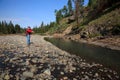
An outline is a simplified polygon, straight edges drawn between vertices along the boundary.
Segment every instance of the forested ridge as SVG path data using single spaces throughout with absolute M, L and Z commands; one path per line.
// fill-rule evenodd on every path
M 46 25 L 45 25 L 43 21 L 40 26 L 35 28 L 34 27 L 35 32 L 40 33 L 52 34 L 59 33 L 63 33 L 68 27 L 72 26 L 72 28 L 69 34 L 80 34 L 80 37 L 94 37 L 98 36 L 115 35 L 119 35 L 120 33 L 120 18 L 119 20 L 120 14 L 120 1 L 118 0 L 89 0 L 88 5 L 84 5 L 84 0 L 68 0 L 68 2 L 67 4 L 63 6 L 64 7 L 58 10 L 55 10 L 56 21 Z

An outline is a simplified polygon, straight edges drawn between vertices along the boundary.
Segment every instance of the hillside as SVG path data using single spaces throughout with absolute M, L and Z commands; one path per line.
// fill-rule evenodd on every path
M 86 25 L 84 31 L 89 34 L 88 35 L 89 38 L 99 36 L 107 36 L 116 35 L 120 35 L 120 8 L 116 8 L 116 9 L 104 15 L 103 15 L 97 19 L 94 20 L 88 23 L 88 25 Z

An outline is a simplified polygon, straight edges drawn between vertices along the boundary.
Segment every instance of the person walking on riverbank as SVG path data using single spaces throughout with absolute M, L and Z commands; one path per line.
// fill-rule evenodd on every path
M 26 30 L 26 36 L 27 42 L 27 46 L 30 46 L 30 36 L 33 32 L 33 31 L 29 25 L 28 28 Z

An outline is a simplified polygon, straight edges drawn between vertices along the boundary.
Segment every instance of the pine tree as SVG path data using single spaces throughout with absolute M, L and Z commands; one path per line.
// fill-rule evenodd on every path
M 59 24 L 59 22 L 62 18 L 63 17 L 61 8 L 60 10 L 56 11 L 58 10 L 55 10 L 56 20 L 57 24 Z
M 16 24 L 15 27 L 15 31 L 16 33 L 20 33 L 21 31 L 20 25 Z
M 1 29 L 2 25 L 0 21 L 0 34 L 2 34 L 2 27 Z
M 43 20 L 40 27 L 44 27 L 44 23 Z
M 81 20 L 79 20 L 82 15 L 82 9 L 84 1 L 85 0 L 74 0 L 75 6 L 75 17 L 77 24 L 77 28 L 79 25 L 79 21 Z
M 2 24 L 1 29 L 3 34 L 7 34 L 8 32 L 7 25 L 6 21 L 2 21 Z
M 63 17 L 67 17 L 68 13 L 67 5 L 66 7 L 65 4 L 62 10 L 62 13 Z
M 4 22 L 2 20 L 1 25 L 1 33 L 4 34 Z
M 9 24 L 10 29 L 10 33 L 13 34 L 15 33 L 15 29 L 13 24 L 11 20 Z
M 97 4 L 98 0 L 89 0 L 88 6 L 92 9 L 96 8 L 97 6 Z
M 68 6 L 68 14 L 71 15 L 73 14 L 72 5 L 72 1 L 70 0 L 68 0 L 68 4 L 67 2 Z

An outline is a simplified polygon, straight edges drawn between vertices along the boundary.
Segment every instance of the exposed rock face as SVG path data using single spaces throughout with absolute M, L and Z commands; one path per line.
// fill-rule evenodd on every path
M 95 63 L 93 62 L 92 64 L 85 61 L 85 60 L 78 56 L 74 55 L 72 55 L 66 52 L 59 49 L 50 43 L 45 41 L 43 36 L 36 35 L 32 35 L 31 38 L 32 43 L 31 43 L 30 47 L 27 47 L 26 43 L 26 39 L 25 36 L 15 35 L 11 35 L 13 36 L 0 36 L 0 79 L 3 80 L 44 80 L 81 80 L 79 79 L 86 80 L 99 80 L 103 79 L 108 80 L 118 80 L 120 79 L 120 75 L 115 71 L 111 69 L 105 67 L 100 64 Z
M 75 21 L 75 19 L 74 15 L 70 16 L 68 19 L 68 23 L 70 23 L 74 21 Z

